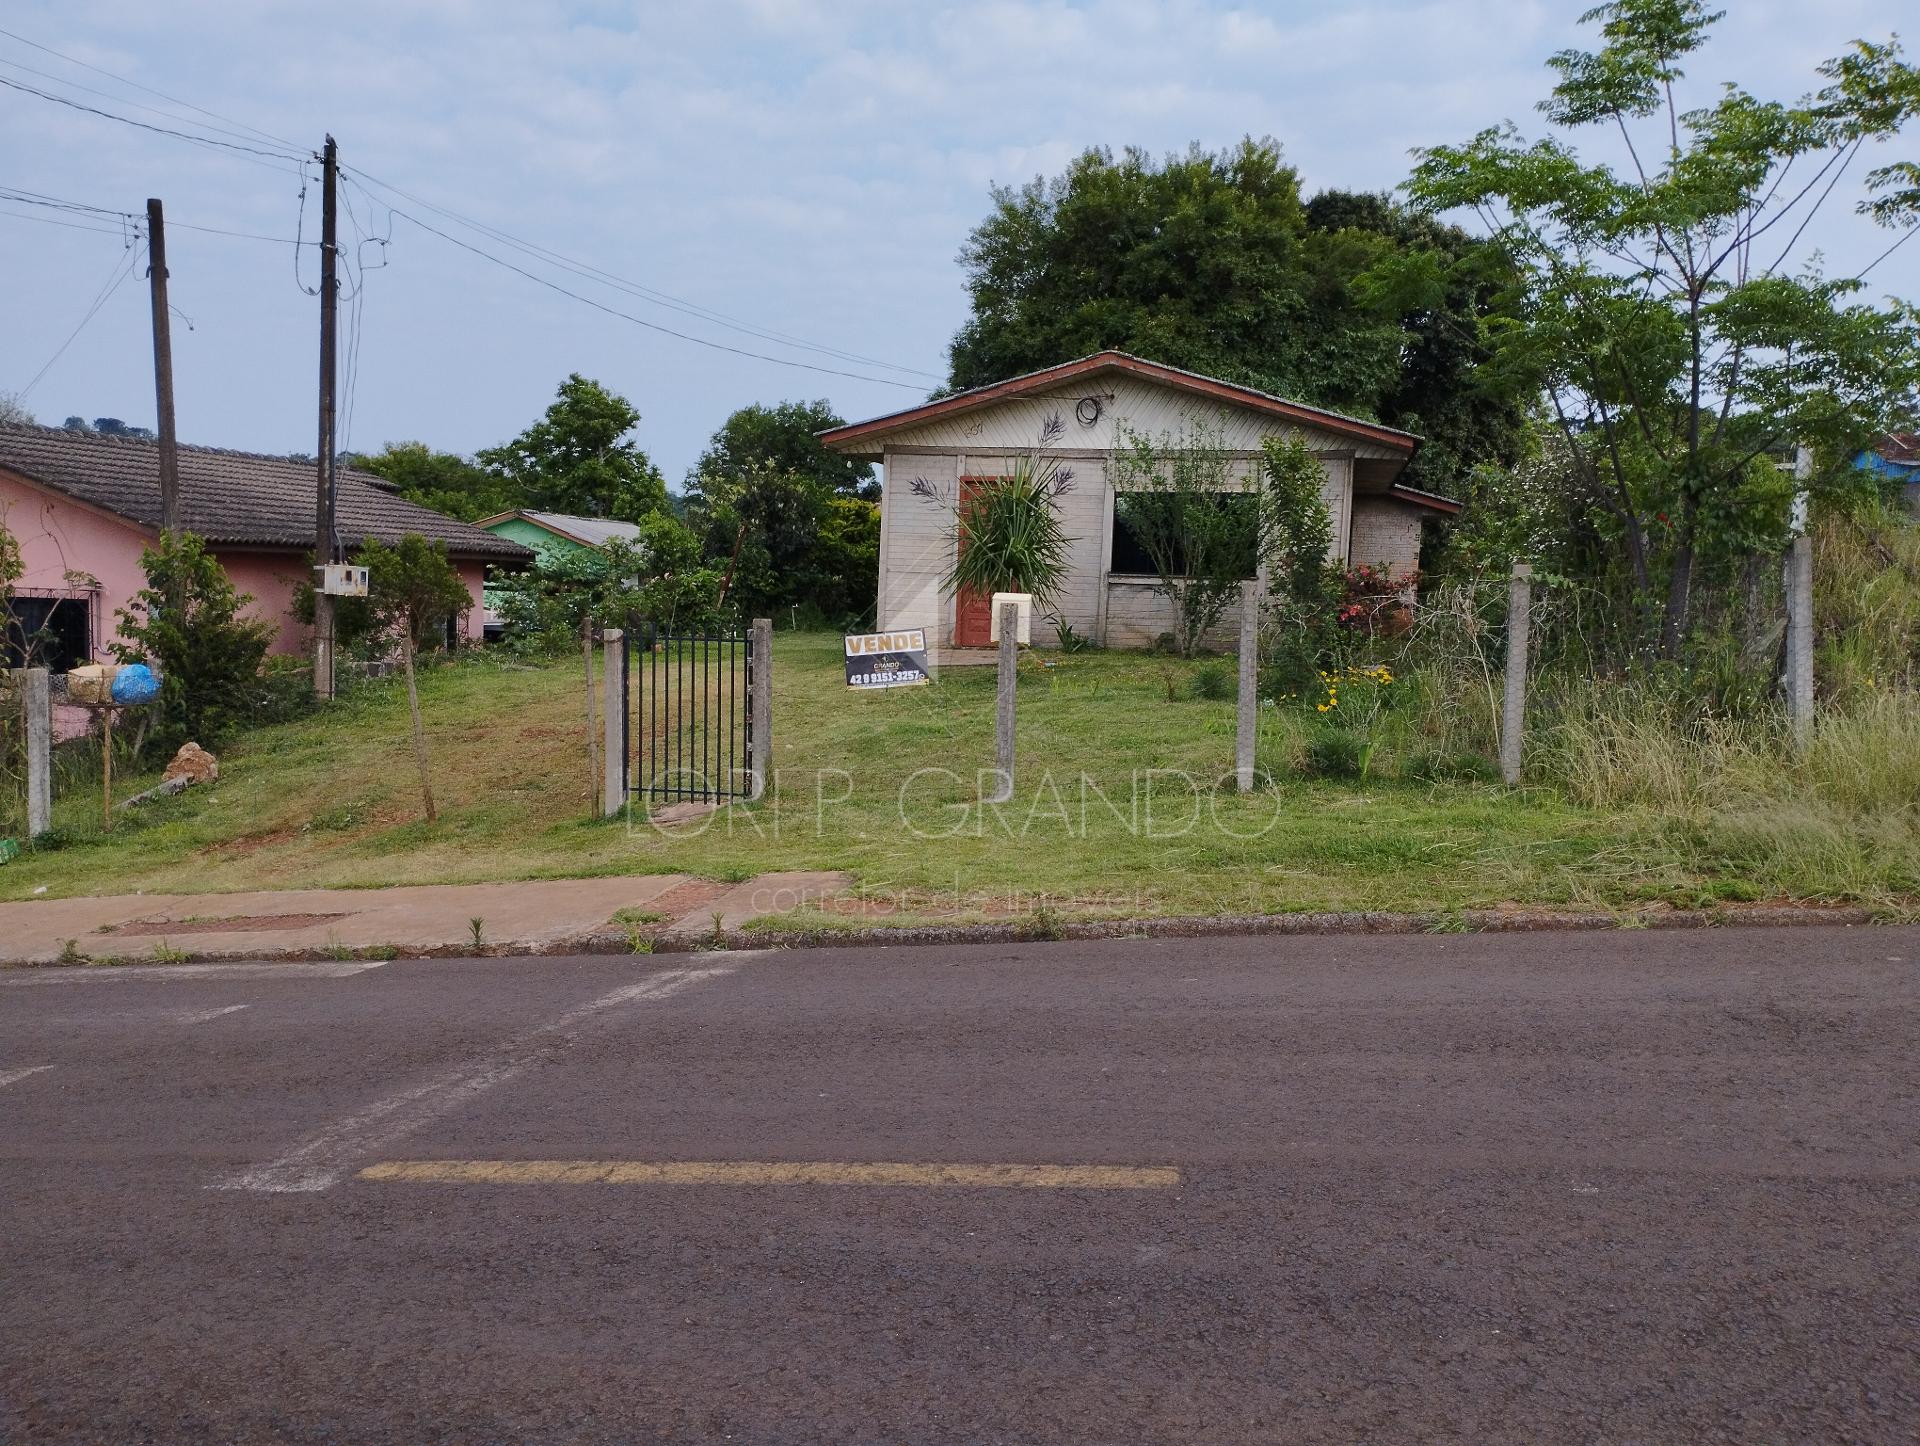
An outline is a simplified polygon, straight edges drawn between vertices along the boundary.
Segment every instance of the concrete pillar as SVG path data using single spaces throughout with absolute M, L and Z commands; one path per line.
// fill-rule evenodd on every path
M 1500 746 L 1502 777 L 1510 787 L 1520 782 L 1524 737 L 1524 716 L 1530 645 L 1530 564 L 1514 563 L 1511 575 L 1508 619 L 1505 687 Z
M 1812 450 L 1804 445 L 1796 450 L 1795 475 L 1801 487 L 1794 500 L 1791 521 L 1792 537 L 1784 562 L 1784 584 L 1787 618 L 1785 672 L 1786 693 L 1793 742 L 1796 747 L 1804 745 L 1811 731 L 1813 718 L 1813 575 L 1811 538 L 1807 535 L 1808 501 L 1805 488 L 1812 471 Z
M 603 631 L 602 703 L 604 735 L 601 807 L 604 817 L 619 817 L 627 805 L 628 745 L 628 682 L 624 632 L 617 628 L 608 628 Z
M 1013 603 L 1002 604 L 999 621 L 995 731 L 997 785 L 987 803 L 1003 803 L 1012 800 L 1014 788 L 1017 661 L 1019 608 Z
M 1259 598 L 1257 583 L 1243 582 L 1241 586 L 1241 622 L 1239 642 L 1236 746 L 1236 788 L 1241 793 L 1252 791 L 1254 784 L 1258 719 L 1257 699 Z
M 51 829 L 51 745 L 52 725 L 49 672 L 44 668 L 29 668 L 20 673 L 26 742 L 26 792 L 27 834 L 30 839 L 45 833 Z
M 759 800 L 765 795 L 770 771 L 773 767 L 772 684 L 772 621 L 767 618 L 755 618 L 751 624 L 749 661 L 750 683 L 749 695 L 750 799 Z

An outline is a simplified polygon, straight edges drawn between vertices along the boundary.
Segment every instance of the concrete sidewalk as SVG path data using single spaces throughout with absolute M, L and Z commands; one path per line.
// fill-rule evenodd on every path
M 0 903 L 0 964 L 43 964 L 76 957 L 97 960 L 146 960 L 183 954 L 194 959 L 303 957 L 389 951 L 402 954 L 555 953 L 632 943 L 634 934 L 690 940 L 828 898 L 847 886 L 844 874 L 772 873 L 734 884 L 670 875 L 343 890 L 296 890 L 190 895 L 127 895 Z M 624 909 L 649 918 L 616 923 L 613 916 Z M 481 948 L 474 949 L 474 919 L 480 920 Z

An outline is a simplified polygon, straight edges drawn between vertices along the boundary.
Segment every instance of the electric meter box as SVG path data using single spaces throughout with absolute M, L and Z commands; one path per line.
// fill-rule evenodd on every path
M 364 597 L 368 595 L 368 571 L 367 567 L 348 564 L 330 564 L 315 568 L 319 592 L 329 596 L 352 597 Z
M 989 641 L 994 644 L 999 643 L 1002 606 L 1009 603 L 1014 604 L 1018 609 L 1015 641 L 1021 645 L 1031 645 L 1031 627 L 1032 595 L 1023 593 L 997 592 L 991 595 L 991 616 Z

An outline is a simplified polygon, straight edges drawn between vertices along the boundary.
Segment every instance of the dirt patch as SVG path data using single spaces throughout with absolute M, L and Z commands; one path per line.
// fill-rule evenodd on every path
M 119 936 L 144 936 L 190 934 L 212 934 L 299 929 L 334 922 L 349 916 L 344 913 L 285 913 L 281 914 L 249 916 L 245 915 L 182 919 L 141 919 L 104 927 L 94 932 Z
M 672 888 L 646 906 L 648 911 L 665 915 L 669 920 L 676 921 L 692 915 L 720 898 L 734 886 L 724 882 L 705 880 L 690 880 Z

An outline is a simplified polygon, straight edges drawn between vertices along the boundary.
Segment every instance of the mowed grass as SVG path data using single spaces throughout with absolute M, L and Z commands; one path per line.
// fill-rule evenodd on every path
M 1311 782 L 1293 775 L 1303 717 L 1295 709 L 1262 709 L 1261 768 L 1272 775 L 1252 796 L 1233 793 L 1234 704 L 1194 697 L 1195 664 L 1126 653 L 1025 654 L 1019 688 L 1019 766 L 1013 803 L 983 806 L 978 772 L 993 765 L 994 670 L 948 668 L 933 686 L 867 694 L 845 690 L 837 637 L 783 634 L 776 639 L 773 796 L 673 828 L 591 817 L 579 659 L 530 666 L 481 655 L 429 671 L 421 681 L 440 820 L 424 822 L 399 683 L 369 683 L 309 719 L 255 730 L 222 750 L 220 781 L 122 814 L 102 833 L 98 787 L 70 789 L 55 801 L 60 847 L 30 851 L 0 871 L 0 896 L 348 887 L 671 872 L 734 880 L 769 870 L 845 869 L 856 879 L 858 901 L 830 918 L 998 917 L 1045 910 L 1116 915 L 1351 909 L 1451 910 L 1508 903 L 1624 906 L 1655 899 L 1686 903 L 1781 895 L 1853 898 L 1863 892 L 1847 873 L 1798 875 L 1756 863 L 1750 836 L 1717 841 L 1712 826 L 1653 808 L 1604 811 L 1575 805 L 1548 789 L 1510 792 L 1487 783 Z M 158 775 L 118 781 L 119 794 L 154 782 Z

